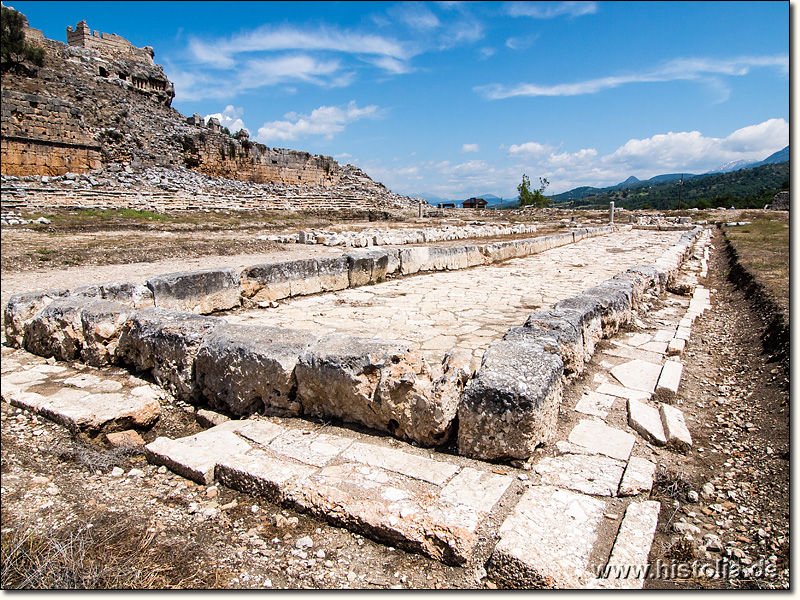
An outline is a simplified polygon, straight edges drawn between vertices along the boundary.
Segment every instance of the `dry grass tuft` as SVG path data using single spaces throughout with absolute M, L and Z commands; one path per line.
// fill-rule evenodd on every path
M 205 561 L 204 557 L 188 552 L 185 547 L 156 541 L 154 530 L 144 529 L 131 518 L 105 511 L 55 530 L 24 521 L 9 524 L 7 515 L 3 514 L 1 583 L 3 589 L 203 589 L 222 587 L 219 572 L 202 572 L 201 567 Z

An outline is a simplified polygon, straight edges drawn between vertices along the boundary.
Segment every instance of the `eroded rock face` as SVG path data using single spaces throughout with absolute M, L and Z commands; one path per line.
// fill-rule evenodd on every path
M 477 374 L 464 391 L 458 409 L 458 439 L 459 453 L 468 457 L 486 460 L 513 459 L 528 459 L 539 444 L 549 441 L 554 433 L 562 391 L 563 363 L 555 346 L 524 332 L 524 328 L 517 328 L 511 334 L 491 345 L 487 350 Z
M 59 360 L 74 360 L 79 358 L 84 342 L 83 329 L 81 321 L 81 310 L 96 300 L 91 298 L 78 296 L 55 299 L 41 310 L 25 324 L 24 343 L 25 349 L 34 354 L 45 357 L 53 357 Z
M 200 391 L 195 379 L 194 361 L 205 334 L 215 327 L 226 323 L 223 319 L 196 315 L 189 313 L 156 308 L 147 308 L 136 312 L 126 323 L 120 336 L 116 351 L 117 357 L 122 361 L 132 365 L 139 370 L 151 370 L 155 380 L 178 398 L 187 401 L 196 401 L 200 396 Z
M 81 353 L 82 360 L 87 364 L 94 366 L 103 366 L 111 364 L 116 361 L 116 350 L 123 327 L 133 312 L 132 308 L 119 303 L 104 300 L 100 300 L 90 304 L 81 311 L 80 317 L 84 343 Z
M 451 358 L 445 365 L 447 369 L 441 377 L 435 376 L 420 353 L 399 342 L 369 339 L 333 334 L 320 339 L 300 358 L 296 370 L 298 389 L 297 395 L 307 415 L 323 417 L 333 417 L 390 433 L 399 438 L 414 441 L 422 445 L 429 446 L 444 442 L 449 434 L 456 411 L 458 394 L 469 374 L 462 358 Z
M 212 407 L 225 410 L 236 415 L 244 415 L 262 411 L 284 415 L 298 415 L 301 411 L 301 404 L 296 398 L 296 380 L 294 370 L 300 356 L 316 341 L 317 337 L 310 333 L 276 327 L 254 327 L 239 325 L 223 325 L 213 329 L 204 339 L 198 350 L 196 361 L 196 378 L 201 392 L 208 400 Z
M 69 295 L 69 291 L 65 289 L 53 289 L 40 292 L 21 293 L 12 295 L 4 308 L 4 324 L 7 342 L 10 346 L 21 347 L 23 343 L 26 323 L 40 310 L 57 298 L 62 298 Z
M 559 351 L 564 367 L 565 373 L 583 373 L 586 358 L 584 353 L 583 332 L 580 313 L 570 309 L 552 309 L 532 313 L 528 318 L 524 326 L 527 328 L 543 330 L 556 338 L 559 345 Z

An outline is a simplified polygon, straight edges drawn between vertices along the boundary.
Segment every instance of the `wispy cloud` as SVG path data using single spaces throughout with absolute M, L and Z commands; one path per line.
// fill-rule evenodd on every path
M 768 56 L 738 57 L 726 60 L 695 58 L 673 60 L 661 67 L 647 72 L 605 77 L 570 83 L 548 85 L 525 83 L 510 87 L 500 84 L 473 87 L 473 90 L 492 100 L 523 96 L 533 97 L 542 96 L 572 96 L 596 93 L 628 84 L 684 80 L 705 81 L 714 82 L 713 77 L 722 75 L 735 76 L 745 76 L 754 68 L 776 67 L 788 74 L 789 62 L 788 54 Z
M 480 148 L 478 144 L 472 143 L 474 144 L 463 144 L 461 150 L 462 153 L 479 152 Z
M 314 110 L 308 115 L 303 115 L 291 112 L 284 115 L 284 120 L 266 122 L 258 130 L 256 138 L 259 142 L 270 143 L 277 141 L 295 140 L 299 138 L 311 136 L 320 136 L 328 140 L 333 138 L 335 134 L 344 131 L 345 125 L 364 118 L 375 118 L 381 113 L 376 105 L 370 105 L 360 108 L 356 104 L 354 100 L 345 106 L 322 106 Z
M 566 1 L 564 2 L 507 2 L 505 9 L 506 14 L 513 17 L 528 17 L 540 19 L 549 19 L 562 16 L 576 17 L 588 14 L 593 14 L 597 12 L 597 3 L 592 1 Z
M 330 51 L 359 54 L 386 56 L 404 60 L 413 56 L 414 52 L 404 44 L 388 37 L 323 27 L 313 30 L 288 27 L 274 28 L 268 24 L 249 32 L 244 32 L 222 40 L 206 41 L 195 38 L 190 41 L 189 49 L 196 61 L 223 68 L 232 68 L 235 64 L 235 55 L 255 52 L 297 50 L 309 51 Z

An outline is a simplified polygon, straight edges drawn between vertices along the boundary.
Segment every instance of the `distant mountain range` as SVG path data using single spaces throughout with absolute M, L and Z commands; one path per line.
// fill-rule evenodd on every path
M 597 194 L 629 189 L 633 189 L 667 183 L 679 182 L 683 174 L 684 182 L 692 179 L 753 168 L 768 164 L 775 164 L 789 161 L 790 152 L 788 144 L 785 148 L 760 161 L 737 160 L 719 166 L 703 174 L 679 173 L 674 173 L 658 175 L 646 180 L 640 180 L 633 176 L 620 183 L 610 187 L 600 188 L 589 186 L 583 186 L 552 196 L 552 200 L 554 204 L 578 199 Z M 466 198 L 457 200 L 444 198 L 430 193 L 420 192 L 409 196 L 422 198 L 435 207 L 438 203 L 455 203 L 458 207 Z M 501 207 L 501 198 L 493 194 L 483 194 L 474 196 L 486 200 L 490 208 Z M 517 197 L 502 199 L 502 205 L 507 208 L 518 201 Z
M 789 161 L 790 148 L 787 144 L 785 148 L 769 156 L 761 161 L 735 161 L 724 164 L 703 174 L 675 173 L 658 175 L 646 180 L 640 180 L 632 176 L 619 184 L 604 188 L 596 188 L 588 186 L 583 186 L 552 196 L 552 201 L 556 203 L 579 199 L 588 196 L 610 192 L 651 186 L 666 183 L 674 183 L 679 182 L 682 175 L 685 182 L 691 179 L 699 178 L 746 169 L 750 169 L 769 164 L 775 164 Z

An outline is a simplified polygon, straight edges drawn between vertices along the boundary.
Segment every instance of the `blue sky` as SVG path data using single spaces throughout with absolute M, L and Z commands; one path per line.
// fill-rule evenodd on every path
M 174 2 L 51 2 L 7 1 L 49 38 L 66 42 L 66 26 L 85 19 L 91 29 L 121 35 L 138 46 L 149 45 L 177 89 L 173 106 L 184 114 L 218 115 L 233 132 L 244 125 L 254 139 L 272 147 L 291 148 L 333 156 L 341 163 L 355 164 L 397 193 L 426 193 L 456 199 L 487 193 L 513 198 L 523 174 L 551 181 L 547 193 L 558 193 L 582 185 L 611 186 L 633 175 L 641 179 L 668 172 L 704 172 L 735 159 L 759 160 L 789 144 L 790 2 Z

